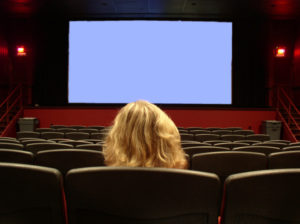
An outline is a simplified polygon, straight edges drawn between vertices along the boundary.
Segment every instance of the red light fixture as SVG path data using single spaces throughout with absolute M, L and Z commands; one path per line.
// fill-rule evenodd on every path
M 286 56 L 286 47 L 281 46 L 277 46 L 275 50 L 275 57 L 281 58 Z
M 26 50 L 24 46 L 18 46 L 17 49 L 17 56 L 26 56 L 27 52 L 26 54 Z

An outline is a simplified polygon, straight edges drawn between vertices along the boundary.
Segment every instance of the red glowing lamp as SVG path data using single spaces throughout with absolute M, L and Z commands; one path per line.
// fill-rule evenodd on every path
M 26 50 L 24 46 L 18 46 L 17 49 L 17 56 L 26 56 L 27 52 L 26 54 Z
M 281 58 L 286 56 L 286 47 L 279 46 L 281 47 L 276 47 L 275 52 L 275 57 L 277 57 Z

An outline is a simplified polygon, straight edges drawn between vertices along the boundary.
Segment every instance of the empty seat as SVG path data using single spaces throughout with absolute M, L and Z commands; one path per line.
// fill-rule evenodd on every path
M 65 217 L 62 184 L 62 177 L 60 172 L 55 169 L 30 165 L 6 163 L 0 163 L 0 174 L 1 178 L 0 191 L 0 196 L 1 200 L 0 207 L 0 223 L 31 224 L 65 224 Z
M 48 143 L 46 142 L 52 143 L 50 142 L 54 143 L 54 141 L 43 139 L 30 139 L 28 140 L 22 140 L 21 142 L 25 147 L 27 144 L 36 143 Z
M 95 125 L 97 126 L 89 126 L 86 128 L 96 129 L 100 131 L 101 130 L 105 128 L 105 126 L 99 126 Z
M 181 141 L 190 140 L 194 140 L 194 135 L 192 134 L 184 133 L 180 133 Z
M 269 168 L 271 169 L 290 168 L 300 168 L 300 151 L 287 151 L 283 152 L 273 153 L 269 154 Z
M 190 132 L 194 131 L 195 130 L 204 130 L 204 128 L 202 127 L 187 127 L 186 129 Z
M 223 224 L 242 223 L 265 224 L 275 224 L 300 223 L 300 202 L 300 169 L 278 169 L 276 170 L 271 170 L 257 171 L 235 174 L 228 177 L 225 182 L 225 199 L 223 215 Z
M 12 149 L 21 150 L 25 147 L 21 144 L 19 143 L 3 142 L 0 142 L 0 149 Z
M 82 125 L 70 125 L 69 128 L 78 129 L 83 129 L 88 128 L 86 126 Z
M 290 146 L 300 146 L 300 142 L 292 142 L 291 141 Z
M 85 129 L 80 129 L 80 132 L 91 133 L 97 133 L 100 131 L 98 129 L 94 129 L 88 128 L 90 129 L 86 128 L 83 128 Z
M 0 149 L 0 162 L 20 163 L 28 164 L 32 164 L 34 160 L 34 156 L 33 153 L 19 150 L 9 149 Z
M 38 132 L 51 132 L 56 130 L 53 128 L 36 128 L 35 131 Z
M 188 132 L 195 135 L 198 134 L 211 134 L 211 131 L 207 130 L 191 130 Z
M 186 170 L 155 168 L 126 168 L 105 167 L 101 168 L 88 168 L 74 169 L 68 172 L 66 178 L 66 192 L 68 208 L 69 224 L 117 223 L 130 223 L 141 224 L 146 223 L 157 224 L 161 223 L 192 224 L 216 224 L 220 205 L 220 182 L 218 177 L 214 174 Z
M 90 136 L 91 139 L 97 139 L 104 140 L 104 139 L 106 135 L 105 133 L 91 133 Z
M 178 129 L 179 133 L 189 133 L 188 130 L 184 129 Z
M 54 143 L 34 143 L 26 145 L 26 150 L 31 152 L 35 154 L 40 151 L 52 149 L 69 149 L 73 148 L 73 146 L 68 144 Z
M 64 138 L 64 133 L 60 132 L 42 132 L 41 134 L 41 138 L 46 139 L 51 139 Z
M 229 130 L 233 131 L 242 130 L 242 127 L 227 127 L 225 128 L 221 128 L 224 130 Z
M 60 132 L 64 133 L 69 132 L 75 132 L 78 130 L 74 128 L 64 127 L 66 128 L 59 128 L 55 130 L 58 132 Z
M 204 143 L 207 143 L 213 145 L 220 143 L 227 143 L 231 141 L 221 140 L 207 140 L 209 141 L 204 141 Z
M 250 145 L 252 146 L 247 146 L 239 147 L 232 149 L 235 151 L 241 151 L 256 152 L 263 153 L 267 155 L 271 153 L 278 152 L 282 151 L 280 149 L 280 148 L 269 146 L 256 146 Z
M 50 125 L 50 128 L 56 129 L 61 128 L 65 128 L 68 126 L 64 125 Z
M 232 134 L 232 131 L 231 130 L 227 130 L 222 129 L 218 130 L 214 130 L 210 132 L 213 134 L 226 135 L 228 135 Z
M 64 140 L 62 141 L 57 142 L 60 143 L 64 144 L 68 144 L 72 145 L 75 149 L 75 146 L 79 145 L 90 144 L 91 144 L 90 142 L 81 140 Z
M 20 143 L 19 140 L 18 140 L 14 138 L 6 138 L 0 137 L 0 143 L 4 142 L 13 143 L 19 144 Z
M 195 146 L 193 147 L 189 147 L 183 148 L 184 152 L 190 156 L 191 159 L 194 154 L 210 152 L 225 151 L 229 150 L 230 149 L 225 147 L 209 146 Z
M 300 145 L 291 145 L 289 146 L 283 147 L 282 150 L 285 151 L 299 151 L 300 149 Z
M 20 131 L 16 133 L 17 137 L 17 139 L 26 138 L 40 138 L 40 134 L 39 132 L 25 131 Z
M 103 152 L 99 152 L 90 150 L 70 149 L 64 150 L 51 150 L 41 151 L 37 153 L 35 163 L 38 165 L 50 167 L 58 169 L 62 174 L 66 174 L 70 169 L 77 168 L 97 166 L 104 166 L 104 157 L 102 153 Z
M 233 142 L 242 143 L 246 143 L 250 145 L 252 145 L 256 143 L 260 143 L 261 141 L 254 140 L 250 140 L 244 139 L 246 140 L 238 140 Z
M 271 142 L 284 143 L 287 145 L 289 145 L 291 142 L 288 140 L 284 140 L 280 139 L 276 140 L 274 139 L 275 140 L 270 140 L 265 142 Z
M 245 146 L 249 146 L 249 144 L 245 143 L 232 142 L 228 142 L 226 143 L 219 143 L 215 144 L 215 146 L 224 147 L 225 147 L 231 150 L 235 148 Z
M 223 128 L 217 127 L 208 127 L 206 128 L 205 129 L 205 130 L 214 131 L 215 130 L 219 130 Z
M 265 141 L 269 141 L 270 140 L 270 136 L 266 134 L 255 134 L 251 135 L 246 135 L 246 139 L 248 140 L 252 140 L 263 141 L 261 142 Z
M 222 183 L 229 175 L 242 172 L 253 171 L 258 170 L 267 169 L 267 164 L 268 160 L 266 156 L 260 153 L 247 152 L 226 151 L 222 152 L 214 152 L 197 154 L 192 157 L 191 162 L 191 169 L 194 170 L 214 173 L 218 175 Z
M 212 144 L 201 142 L 182 142 L 181 145 L 182 148 L 190 147 L 199 146 L 209 146 Z
M 220 135 L 216 134 L 196 134 L 194 137 L 195 140 L 201 142 L 207 141 L 210 140 L 218 140 L 220 139 Z
M 78 145 L 74 148 L 78 149 L 82 149 L 93 150 L 102 151 L 102 145 L 100 144 L 84 144 L 82 145 Z
M 232 141 L 244 140 L 245 138 L 245 136 L 244 135 L 240 135 L 232 134 L 230 135 L 221 135 L 221 137 L 219 137 L 223 140 Z
M 99 143 L 97 144 L 102 144 L 103 142 L 103 140 L 99 139 L 84 139 L 81 141 L 85 141 L 96 144 Z
M 283 148 L 287 146 L 289 146 L 285 143 L 277 142 L 272 142 L 268 141 L 266 142 L 256 143 L 252 145 L 257 146 L 270 146 L 279 148 Z
M 74 140 L 79 140 L 86 139 L 90 138 L 90 134 L 88 133 L 86 133 L 78 131 L 79 132 L 69 132 L 65 133 L 65 138 L 66 138 Z
M 240 135 L 251 135 L 255 134 L 253 130 L 233 130 L 233 134 Z

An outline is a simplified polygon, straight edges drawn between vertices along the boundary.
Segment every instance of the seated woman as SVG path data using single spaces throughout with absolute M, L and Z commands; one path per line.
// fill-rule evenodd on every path
M 104 143 L 103 151 L 106 165 L 111 166 L 147 167 L 183 168 L 187 168 L 187 161 L 184 153 L 181 147 L 180 140 L 180 136 L 176 126 L 170 118 L 163 111 L 153 104 L 146 101 L 140 100 L 126 105 L 118 113 Z

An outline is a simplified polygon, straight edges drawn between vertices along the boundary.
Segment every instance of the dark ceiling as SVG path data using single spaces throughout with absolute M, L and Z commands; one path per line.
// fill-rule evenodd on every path
M 186 18 L 203 19 L 232 20 L 241 18 L 252 19 L 258 18 L 275 19 L 300 19 L 300 0 L 0 0 L 0 10 L 1 16 L 8 17 L 28 18 L 29 17 L 56 17 L 63 16 L 72 19 L 97 19 L 114 17 L 149 18 Z

